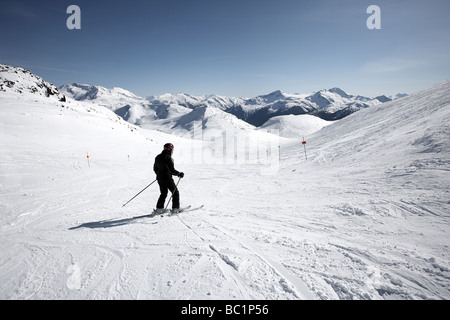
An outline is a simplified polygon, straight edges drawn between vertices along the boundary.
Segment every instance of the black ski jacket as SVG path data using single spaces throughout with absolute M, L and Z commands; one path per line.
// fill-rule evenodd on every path
M 177 176 L 181 173 L 175 169 L 174 166 L 174 162 L 171 156 L 171 152 L 163 149 L 162 153 L 157 156 L 156 156 L 154 165 L 153 169 L 157 176 L 157 180 L 171 180 L 173 175 Z

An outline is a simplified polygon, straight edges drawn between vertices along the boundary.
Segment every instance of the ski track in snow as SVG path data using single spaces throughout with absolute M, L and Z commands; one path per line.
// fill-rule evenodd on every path
M 320 188 L 324 198 L 334 195 L 328 205 L 315 204 L 311 197 L 320 187 L 313 184 L 307 188 L 285 185 L 279 181 L 244 172 L 229 179 L 229 168 L 202 167 L 202 174 L 216 175 L 223 184 L 194 187 L 196 168 L 192 168 L 192 180 L 186 179 L 180 187 L 182 199 L 197 199 L 205 202 L 206 209 L 181 214 L 174 218 L 142 217 L 156 199 L 157 191 L 153 190 L 140 198 L 131 206 L 120 210 L 122 197 L 130 188 L 111 181 L 121 177 L 116 175 L 108 179 L 94 177 L 85 182 L 86 176 L 55 189 L 48 186 L 9 194 L 9 203 L 17 203 L 8 223 L 2 227 L 2 263 L 2 278 L 5 284 L 1 298 L 14 299 L 68 298 L 99 299 L 374 299 L 390 298 L 411 299 L 446 298 L 450 279 L 444 251 L 435 251 L 422 243 L 420 225 L 410 224 L 406 227 L 397 221 L 397 215 L 424 218 L 436 217 L 432 210 L 407 201 L 373 201 L 371 196 L 355 206 L 341 181 L 341 190 Z M 233 203 L 215 203 L 214 193 L 222 193 L 233 199 Z M 446 231 L 446 225 L 433 224 L 435 228 Z M 308 182 L 315 175 L 301 173 Z M 256 181 L 250 187 L 245 183 L 250 179 Z M 278 205 L 265 207 L 268 200 Z M 329 176 L 328 184 L 337 185 Z M 247 200 L 249 194 L 256 196 Z

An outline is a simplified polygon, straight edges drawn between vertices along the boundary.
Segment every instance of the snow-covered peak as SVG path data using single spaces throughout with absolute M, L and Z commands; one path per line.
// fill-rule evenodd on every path
M 383 103 L 387 102 L 392 101 L 392 99 L 384 95 L 380 95 L 382 96 L 377 96 L 375 99 Z
M 0 64 L 0 91 L 7 92 L 13 92 L 21 94 L 35 94 L 48 97 L 53 96 L 58 98 L 62 98 L 59 94 L 57 87 L 38 76 L 23 68 Z
M 79 101 L 86 100 L 92 100 L 96 95 L 98 91 L 99 90 L 95 87 L 87 84 L 81 84 L 75 83 L 71 85 L 64 85 L 59 88 L 59 90 L 68 96 L 74 99 Z
M 80 101 L 88 100 L 105 99 L 126 99 L 143 100 L 129 91 L 118 87 L 110 88 L 109 89 L 101 86 L 93 86 L 86 84 L 75 83 L 70 85 L 64 85 L 59 88 L 60 92 L 61 92 L 74 99 Z
M 167 93 L 159 96 L 151 96 L 147 97 L 147 100 L 154 104 L 164 104 L 169 105 L 174 104 L 183 106 L 191 108 L 201 104 L 206 98 L 205 96 L 195 96 L 183 93 L 174 94 Z
M 258 97 L 261 101 L 262 100 L 267 103 L 271 103 L 278 100 L 283 99 L 285 99 L 289 97 L 286 93 L 280 90 L 277 90 L 273 92 L 266 95 L 262 95 L 257 97 L 258 100 Z
M 107 88 L 100 86 L 93 86 L 86 84 L 75 83 L 70 85 L 64 85 L 58 89 L 67 96 L 76 100 L 90 103 L 106 107 L 129 122 L 135 124 L 139 119 L 147 114 L 144 109 L 148 102 L 148 101 L 124 89 L 116 87 L 112 88 Z
M 200 106 L 211 106 L 216 107 L 220 109 L 225 110 L 236 104 L 242 103 L 243 98 L 227 97 L 213 94 L 209 95 L 202 95 L 198 96 L 190 95 L 185 93 L 181 93 L 173 94 L 168 93 L 158 96 L 150 96 L 146 98 L 151 104 L 158 105 L 158 104 L 173 105 L 173 104 L 182 106 L 193 109 Z
M 400 99 L 408 96 L 408 94 L 404 93 L 398 93 L 398 94 L 391 96 L 388 97 L 392 100 L 399 99 Z
M 339 88 L 335 87 L 330 89 L 327 91 L 338 94 L 339 95 L 344 98 L 351 98 L 351 96 L 349 96 L 346 92 Z

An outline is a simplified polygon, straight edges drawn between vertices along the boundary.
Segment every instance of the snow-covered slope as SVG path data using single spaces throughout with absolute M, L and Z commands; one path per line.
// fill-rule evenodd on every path
M 347 164 L 354 159 L 355 164 L 360 163 L 362 159 L 369 159 L 372 163 L 376 162 L 394 166 L 398 164 L 397 161 L 414 161 L 419 158 L 426 158 L 429 154 L 431 162 L 437 157 L 445 159 L 449 154 L 450 140 L 449 112 L 448 107 L 449 102 L 450 82 L 446 81 L 428 90 L 397 100 L 376 106 L 350 116 L 333 125 L 326 128 L 314 137 L 316 144 L 322 146 L 321 150 L 327 150 L 326 160 L 339 163 L 342 161 Z
M 148 117 L 140 119 L 137 123 L 141 127 L 155 130 L 159 130 L 173 134 L 187 137 L 191 137 L 192 132 L 200 130 L 205 131 L 209 129 L 224 128 L 239 130 L 253 131 L 254 127 L 235 117 L 219 109 L 209 106 L 197 107 L 193 109 L 188 109 L 179 105 L 172 105 L 167 108 L 167 117 L 160 119 L 153 117 Z
M 318 131 L 324 127 L 333 123 L 332 121 L 326 121 L 319 118 L 315 116 L 309 115 L 288 115 L 284 116 L 280 116 L 274 117 L 270 119 L 263 125 L 258 129 L 263 130 L 270 131 L 274 129 L 278 130 L 280 136 L 288 138 L 300 138 L 308 136 Z
M 296 232 L 302 233 L 296 244 L 298 256 L 284 260 L 284 266 L 301 277 L 307 269 L 311 271 L 308 283 L 320 297 L 348 299 L 448 299 L 450 274 L 448 242 L 450 229 L 450 79 L 429 89 L 398 100 L 363 110 L 322 129 L 309 137 L 307 146 L 308 162 L 304 161 L 304 148 L 298 143 L 283 154 L 278 181 L 287 181 L 280 190 L 284 193 L 277 202 L 277 208 L 269 210 L 271 216 L 284 214 L 289 226 L 284 233 L 286 241 L 291 244 Z M 269 201 L 267 193 L 262 199 Z M 276 184 L 271 184 L 272 189 L 278 188 Z M 285 204 L 282 199 L 290 199 Z
M 449 144 L 449 81 L 406 98 L 364 110 L 326 127 L 307 138 L 308 161 L 304 161 L 304 148 L 298 140 L 280 140 L 280 145 L 251 153 L 241 161 L 210 163 L 196 153 L 202 150 L 194 147 L 190 155 L 181 147 L 195 142 L 158 132 L 134 127 L 103 106 L 68 99 L 66 103 L 37 94 L 0 91 L 0 257 L 0 299 L 365 299 L 449 299 L 450 275 L 448 242 L 449 226 Z M 205 205 L 204 209 L 166 218 L 148 217 L 160 194 L 155 184 L 123 208 L 124 203 L 153 181 L 153 159 L 166 141 L 175 143 L 175 167 L 186 173 L 179 185 L 182 205 Z M 269 163 L 264 161 L 274 149 L 281 153 Z M 239 150 L 238 146 L 226 145 L 223 149 Z M 85 156 L 90 154 L 90 168 Z

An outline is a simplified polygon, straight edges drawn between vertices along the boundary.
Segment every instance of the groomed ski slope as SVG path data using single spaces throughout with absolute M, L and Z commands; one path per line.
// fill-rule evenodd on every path
M 450 299 L 449 245 L 450 85 L 448 81 L 430 89 L 397 101 L 360 111 L 307 137 L 308 162 L 304 160 L 304 149 L 299 140 L 282 140 L 280 164 L 268 170 L 266 164 L 193 164 L 181 159 L 182 151 L 190 142 L 158 132 L 141 130 L 128 124 L 106 109 L 73 101 L 64 104 L 41 97 L 0 93 L 0 165 L 0 299 Z M 166 218 L 141 217 L 152 212 L 159 193 L 155 184 L 124 208 L 123 204 L 153 180 L 152 164 L 163 144 L 170 141 L 175 144 L 174 158 L 177 169 L 187 174 L 180 184 L 181 205 L 205 205 L 204 209 Z M 87 153 L 91 156 L 88 168 Z

